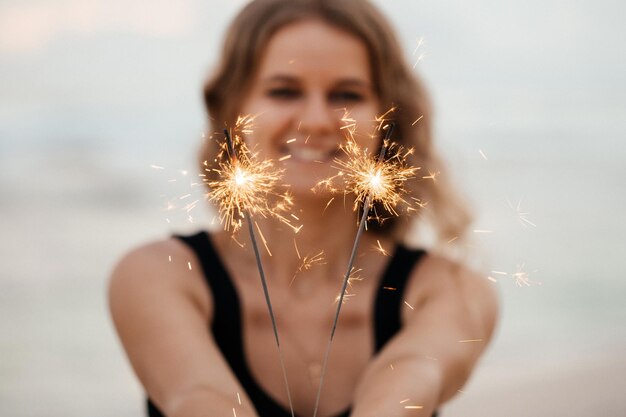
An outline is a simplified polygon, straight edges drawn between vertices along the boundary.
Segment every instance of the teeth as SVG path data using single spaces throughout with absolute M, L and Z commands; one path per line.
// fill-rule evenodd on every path
M 306 161 L 306 162 L 323 161 L 329 159 L 332 153 L 327 151 L 305 147 L 300 147 L 291 149 L 290 148 L 290 152 L 293 157 L 299 160 Z

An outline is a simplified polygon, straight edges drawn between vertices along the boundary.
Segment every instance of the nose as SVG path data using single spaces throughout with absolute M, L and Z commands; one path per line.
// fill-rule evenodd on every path
M 304 101 L 300 116 L 299 130 L 307 134 L 318 136 L 331 133 L 335 129 L 337 122 L 337 116 L 336 112 L 331 106 L 323 94 L 310 94 Z

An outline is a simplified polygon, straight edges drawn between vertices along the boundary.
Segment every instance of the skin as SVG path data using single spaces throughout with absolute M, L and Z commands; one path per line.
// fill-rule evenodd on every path
M 324 210 L 330 195 L 310 192 L 312 185 L 336 172 L 329 166 L 344 138 L 341 128 L 345 108 L 361 127 L 355 138 L 364 146 L 375 148 L 372 120 L 382 110 L 373 89 L 366 48 L 358 38 L 318 20 L 307 20 L 284 26 L 270 40 L 251 89 L 241 105 L 241 114 L 257 114 L 254 133 L 245 139 L 267 158 L 277 159 L 291 153 L 292 157 L 282 162 L 284 178 L 296 200 L 295 212 L 305 226 L 298 235 L 268 219 L 256 219 L 275 255 L 262 254 L 278 325 L 296 414 L 312 415 L 317 385 L 311 371 L 323 358 L 335 309 L 335 301 L 355 234 L 355 217 L 350 203 L 337 203 Z M 497 314 L 497 300 L 487 280 L 444 258 L 428 255 L 412 273 L 404 298 L 411 307 L 402 308 L 403 329 L 374 358 L 373 354 L 372 304 L 380 275 L 390 258 L 372 249 L 379 243 L 390 251 L 394 243 L 388 239 L 364 233 L 356 263 L 362 278 L 350 291 L 354 295 L 343 307 L 333 346 L 318 416 L 332 416 L 352 405 L 352 417 L 397 416 L 428 416 L 461 388 L 491 336 Z M 116 267 L 110 283 L 110 305 L 114 322 L 132 365 L 147 393 L 165 414 L 172 417 L 229 416 L 235 407 L 238 417 L 257 415 L 207 329 L 213 318 L 213 299 L 204 281 L 198 260 L 186 246 L 174 239 L 148 244 L 129 252 Z M 245 356 L 254 377 L 270 395 L 287 408 L 287 399 L 271 327 L 250 244 L 241 249 L 229 233 L 214 233 L 211 238 L 230 274 L 242 303 Z M 294 244 L 302 256 L 324 252 L 324 263 L 297 273 L 302 261 L 295 251 Z M 235 237 L 240 242 L 249 242 L 245 232 Z M 405 409 L 405 405 L 420 405 L 422 409 Z M 482 342 L 459 343 L 472 338 Z

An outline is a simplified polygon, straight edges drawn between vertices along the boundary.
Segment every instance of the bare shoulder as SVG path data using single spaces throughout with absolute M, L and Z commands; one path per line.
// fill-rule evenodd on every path
M 189 298 L 197 308 L 208 314 L 209 310 L 210 297 L 200 275 L 201 267 L 195 255 L 190 248 L 177 239 L 169 238 L 144 244 L 129 251 L 122 257 L 113 270 L 109 283 L 109 297 L 113 314 L 118 302 L 122 303 L 133 300 L 137 302 L 161 296 L 165 293 L 177 293 Z
M 490 336 L 497 321 L 499 306 L 498 294 L 492 282 L 488 280 L 486 276 L 458 262 L 437 254 L 429 253 L 413 271 L 412 281 L 416 282 L 413 293 L 421 305 L 433 303 L 445 305 L 447 310 L 455 310 L 460 314 L 464 314 L 475 326 L 480 327 L 486 337 Z

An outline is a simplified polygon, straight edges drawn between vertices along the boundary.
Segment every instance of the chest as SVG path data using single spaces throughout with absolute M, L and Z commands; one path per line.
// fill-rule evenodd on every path
M 316 395 L 322 375 L 324 357 L 330 341 L 331 331 L 338 305 L 337 297 L 341 288 L 341 281 L 326 287 L 306 297 L 300 297 L 280 288 L 270 291 L 283 360 L 288 377 L 291 394 L 295 410 L 301 414 L 310 414 L 314 406 Z M 356 385 L 374 353 L 374 304 L 377 285 L 375 281 L 357 283 L 349 291 L 350 296 L 344 299 L 334 334 L 324 379 L 323 400 L 320 404 L 320 415 L 333 415 L 349 407 Z M 268 309 L 259 283 L 238 284 L 238 291 L 241 304 L 244 355 L 251 373 L 257 384 L 278 403 L 286 407 L 288 403 L 273 325 L 268 313 Z

